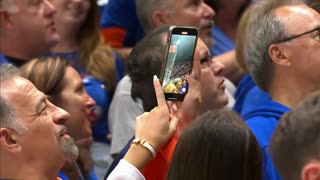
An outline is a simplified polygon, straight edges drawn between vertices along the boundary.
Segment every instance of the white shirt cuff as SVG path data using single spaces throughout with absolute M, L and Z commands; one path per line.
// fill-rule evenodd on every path
M 107 180 L 145 180 L 145 178 L 137 168 L 130 163 L 124 159 L 121 159 L 117 166 L 115 168 L 112 172 L 108 177 Z

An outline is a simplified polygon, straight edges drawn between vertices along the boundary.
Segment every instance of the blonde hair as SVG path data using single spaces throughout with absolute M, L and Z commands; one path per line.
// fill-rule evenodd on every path
M 80 29 L 79 37 L 80 41 L 79 50 L 79 65 L 84 67 L 87 73 L 97 78 L 102 81 L 106 86 L 109 91 L 115 89 L 116 80 L 115 79 L 115 57 L 113 52 L 111 48 L 105 45 L 102 34 L 101 35 L 99 24 L 99 20 L 100 16 L 98 7 L 95 0 L 90 0 L 91 4 L 87 17 Z
M 237 62 L 238 63 L 240 67 L 243 72 L 248 72 L 247 68 L 245 64 L 244 56 L 243 51 L 244 46 L 244 42 L 246 38 L 246 33 L 245 33 L 249 18 L 250 14 L 250 6 L 243 14 L 241 18 L 240 19 L 237 32 L 236 44 L 236 48 L 235 50 L 236 54 L 236 58 Z

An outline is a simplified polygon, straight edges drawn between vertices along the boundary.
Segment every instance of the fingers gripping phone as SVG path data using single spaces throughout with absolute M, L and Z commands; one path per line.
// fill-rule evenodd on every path
M 198 29 L 191 27 L 187 27 L 171 26 L 168 34 L 166 46 L 165 56 L 165 60 L 162 67 L 161 71 L 160 78 L 165 95 L 166 100 L 175 101 L 183 101 L 184 98 L 188 91 L 188 84 L 187 79 L 191 72 L 193 64 L 193 58 L 197 41 L 198 35 Z

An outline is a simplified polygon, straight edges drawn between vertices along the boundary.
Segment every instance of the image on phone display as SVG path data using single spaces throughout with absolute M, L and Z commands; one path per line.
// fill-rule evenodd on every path
M 192 35 L 187 35 L 173 34 L 168 49 L 167 57 L 167 61 L 164 73 L 163 81 L 162 86 L 165 93 L 182 94 L 186 94 L 188 90 L 188 84 L 187 79 L 189 75 L 192 65 L 193 55 L 197 37 Z

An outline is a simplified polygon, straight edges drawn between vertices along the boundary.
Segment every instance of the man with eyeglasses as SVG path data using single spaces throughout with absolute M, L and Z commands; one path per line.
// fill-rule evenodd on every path
M 251 99 L 249 103 L 244 103 L 244 109 L 242 115 L 247 124 L 255 135 L 258 141 L 263 154 L 264 162 L 263 173 L 264 179 L 271 180 L 280 179 L 268 152 L 271 135 L 276 127 L 281 116 L 299 103 L 304 97 L 320 88 L 320 39 L 319 35 L 320 21 L 320 15 L 315 11 L 303 3 L 303 0 L 267 0 L 256 3 L 251 10 L 245 36 L 246 38 L 243 50 L 245 63 L 251 75 L 258 86 L 251 90 L 246 99 Z M 267 98 L 259 98 L 259 97 L 267 96 Z

